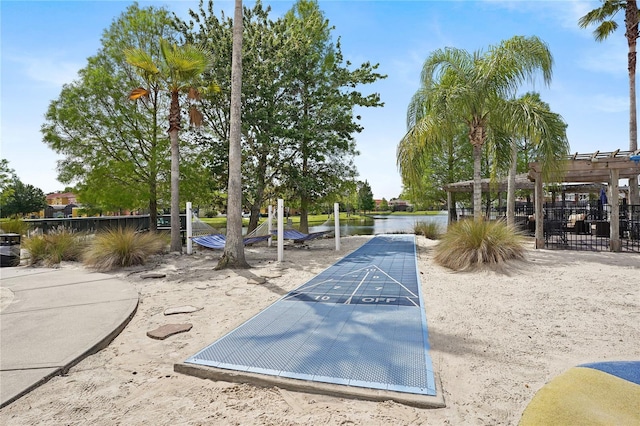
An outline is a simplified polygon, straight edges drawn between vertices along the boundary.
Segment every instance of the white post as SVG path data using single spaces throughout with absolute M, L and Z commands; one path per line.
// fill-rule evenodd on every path
M 334 203 L 334 218 L 335 224 L 334 226 L 335 230 L 334 235 L 335 233 L 335 243 L 336 251 L 340 251 L 340 230 L 339 209 L 339 203 Z
M 270 203 L 268 206 L 268 223 L 267 225 L 269 238 L 268 241 L 268 247 L 271 247 L 272 241 L 272 233 L 271 235 L 272 229 L 273 207 Z
M 284 208 L 283 199 L 277 199 L 277 218 L 278 222 L 277 237 L 278 238 L 277 245 L 278 243 L 277 250 L 277 262 L 283 262 L 284 242 Z
M 192 203 L 187 201 L 186 206 L 186 250 L 188 255 L 192 254 L 192 239 L 191 239 L 193 231 L 192 230 Z

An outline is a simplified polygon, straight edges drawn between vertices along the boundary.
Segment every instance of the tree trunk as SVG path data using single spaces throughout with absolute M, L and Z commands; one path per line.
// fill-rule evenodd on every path
M 236 0 L 234 12 L 231 89 L 230 128 L 228 197 L 227 212 L 227 236 L 223 255 L 215 269 L 221 269 L 226 267 L 237 268 L 244 268 L 249 267 L 245 259 L 244 246 L 242 234 L 242 201 L 241 158 L 241 101 L 242 79 L 242 49 L 243 15 L 242 0 Z
M 628 53 L 629 92 L 630 98 L 630 115 L 629 132 L 630 142 L 629 147 L 630 151 L 637 151 L 637 123 L 636 100 L 636 46 L 638 35 L 638 15 L 637 2 L 634 0 L 627 0 L 625 14 L 626 31 L 625 35 L 627 39 L 629 48 Z M 629 203 L 635 205 L 640 204 L 640 199 L 638 185 L 638 177 L 636 176 L 629 179 L 630 198 Z
M 487 135 L 481 119 L 474 117 L 469 124 L 469 140 L 473 147 L 474 172 L 473 183 L 473 204 L 474 220 L 478 221 L 482 220 L 482 185 L 481 181 L 482 169 L 482 148 Z
M 508 177 L 507 194 L 507 208 L 506 213 L 508 226 L 515 226 L 515 198 L 516 184 L 515 180 L 517 171 L 517 156 L 518 152 L 516 140 L 511 140 L 511 159 Z
M 149 227 L 150 231 L 155 233 L 157 230 L 157 185 L 155 179 L 150 178 L 149 189 L 149 208 L 150 222 Z
M 257 228 L 260 216 L 260 209 L 262 204 L 264 193 L 264 185 L 260 183 L 256 189 L 254 202 L 251 206 L 250 214 L 251 212 L 248 229 L 248 232 L 251 232 Z
M 302 195 L 301 199 L 300 216 L 300 220 L 299 231 L 303 233 L 309 233 L 308 218 L 308 214 L 309 202 L 308 197 Z
M 256 172 L 257 186 L 255 191 L 253 204 L 251 206 L 251 214 L 249 222 L 248 232 L 251 232 L 257 228 L 260 215 L 260 209 L 263 203 L 266 183 L 267 160 L 265 155 L 260 155 L 259 162 Z
M 153 121 L 152 146 L 149 153 L 149 201 L 150 231 L 156 233 L 157 231 L 157 226 L 158 206 L 157 202 L 158 196 L 157 192 L 158 176 L 158 168 L 157 164 L 158 152 L 157 142 L 159 133 L 158 122 L 158 94 L 156 90 L 153 97 Z
M 481 173 L 482 145 L 476 144 L 473 147 L 474 170 L 473 187 L 473 204 L 474 220 L 479 221 L 482 219 L 482 196 Z
M 182 253 L 182 242 L 180 230 L 181 226 L 180 221 L 180 216 L 179 181 L 180 177 L 179 166 L 179 145 L 178 134 L 180 126 L 180 116 L 179 95 L 177 91 L 172 91 L 171 96 L 171 102 L 169 118 L 169 135 L 171 147 L 171 171 L 170 175 L 171 193 L 171 236 L 170 251 L 175 252 Z

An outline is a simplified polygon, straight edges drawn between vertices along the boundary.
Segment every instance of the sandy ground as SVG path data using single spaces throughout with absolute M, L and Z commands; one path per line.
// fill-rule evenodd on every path
M 368 240 L 369 236 L 342 239 L 342 251 L 335 253 L 333 240 L 314 241 L 308 249 L 290 248 L 285 251 L 285 263 L 277 264 L 275 248 L 259 247 L 247 248 L 246 257 L 253 267 L 244 271 L 213 271 L 219 252 L 202 251 L 192 256 L 161 256 L 143 266 L 113 273 L 131 282 L 140 292 L 140 304 L 137 313 L 121 334 L 106 348 L 79 363 L 63 377 L 57 377 L 0 411 L 0 418 L 5 425 L 407 425 L 516 425 L 528 402 L 547 381 L 579 363 L 608 360 L 639 360 L 640 352 L 640 256 L 636 254 L 528 250 L 525 261 L 511 264 L 508 269 L 498 272 L 453 273 L 432 263 L 434 242 L 418 237 L 418 258 L 433 360 L 443 387 L 446 409 L 419 409 L 392 402 L 369 402 L 205 380 L 173 372 L 173 367 L 240 324 Z M 161 341 L 146 337 L 146 332 L 164 324 L 190 322 L 194 329 Z M 187 305 L 205 308 L 195 313 L 164 316 L 164 309 Z M 166 273 L 165 278 L 143 279 L 140 275 L 150 271 Z

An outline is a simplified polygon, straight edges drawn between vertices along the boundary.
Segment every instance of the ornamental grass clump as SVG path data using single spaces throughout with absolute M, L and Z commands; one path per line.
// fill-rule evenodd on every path
M 167 239 L 165 235 L 148 232 L 138 232 L 134 229 L 130 228 L 119 228 L 101 232 L 97 234 L 93 240 L 84 257 L 84 265 L 100 271 L 108 271 L 116 268 L 144 264 L 149 256 L 163 252 L 167 246 Z
M 83 233 L 78 233 L 66 228 L 61 227 L 44 235 L 37 235 L 24 239 L 21 246 L 29 252 L 29 264 L 42 264 L 48 267 L 54 266 L 63 261 L 80 261 L 87 244 L 87 235 Z
M 513 228 L 509 226 L 503 221 L 487 221 L 463 220 L 449 226 L 447 231 L 435 249 L 435 261 L 442 266 L 458 271 L 476 269 L 486 266 L 494 266 L 513 259 L 524 259 L 524 237 Z
M 422 235 L 429 239 L 435 240 L 440 238 L 442 234 L 440 225 L 435 222 L 430 222 L 420 221 L 415 223 L 414 228 L 414 233 L 417 235 Z
M 0 223 L 0 228 L 3 233 L 14 233 L 22 235 L 25 235 L 29 229 L 29 224 L 19 219 L 9 219 L 11 220 L 4 221 Z

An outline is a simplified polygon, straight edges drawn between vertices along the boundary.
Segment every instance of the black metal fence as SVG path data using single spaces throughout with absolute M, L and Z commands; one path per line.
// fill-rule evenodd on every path
M 610 250 L 611 209 L 610 205 L 594 202 L 580 206 L 544 206 L 544 222 L 543 227 L 544 231 L 545 247 L 552 249 L 606 251 Z M 640 205 L 634 205 L 620 204 L 619 209 L 619 233 L 622 251 L 640 252 Z M 535 229 L 535 222 L 528 227 Z
M 68 229 L 78 232 L 83 232 L 94 233 L 101 230 L 123 228 L 131 228 L 141 231 L 150 229 L 150 219 L 149 215 L 137 215 L 135 216 L 115 216 L 68 218 L 27 219 L 26 218 L 25 222 L 30 224 L 30 232 L 47 233 L 57 230 L 61 228 Z M 170 230 L 170 215 L 159 215 L 157 222 L 157 229 L 161 231 L 166 230 Z M 186 229 L 186 215 L 181 213 L 181 229 Z
M 594 201 L 577 205 L 561 205 L 546 203 L 544 207 L 544 221 L 543 225 L 545 244 L 545 248 L 571 250 L 610 251 L 611 206 Z M 629 205 L 624 203 L 619 205 L 619 233 L 622 251 L 640 253 L 640 205 Z M 534 236 L 535 232 L 535 220 L 533 203 L 517 203 L 515 210 L 515 223 L 518 228 L 529 235 Z M 492 220 L 499 219 L 505 216 L 505 210 L 493 208 L 488 212 L 482 212 Z M 473 216 L 473 210 L 458 208 L 458 219 Z

